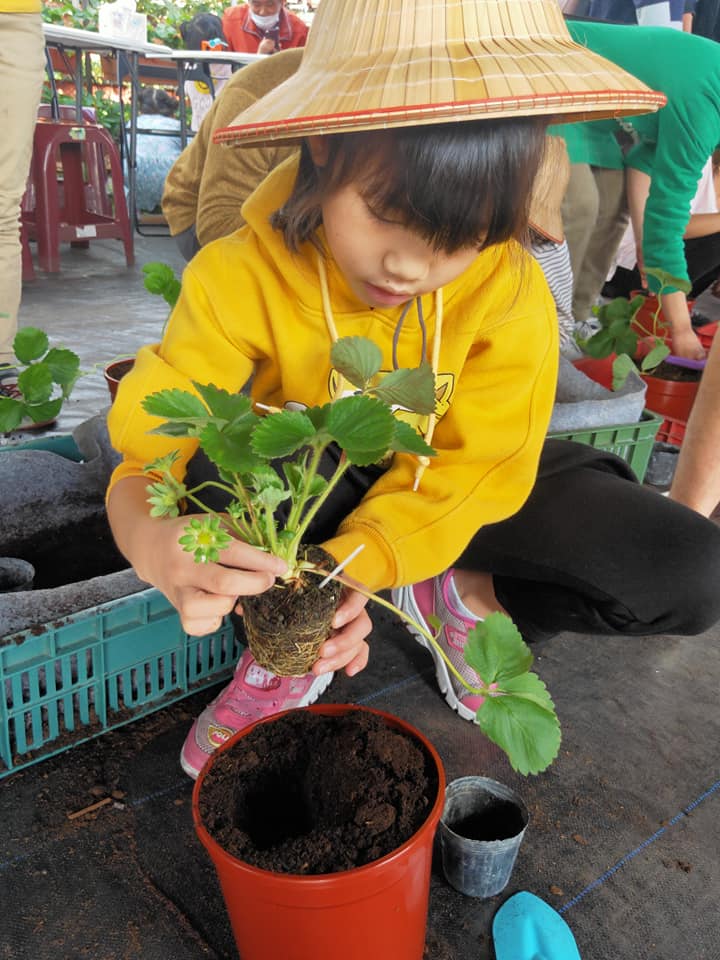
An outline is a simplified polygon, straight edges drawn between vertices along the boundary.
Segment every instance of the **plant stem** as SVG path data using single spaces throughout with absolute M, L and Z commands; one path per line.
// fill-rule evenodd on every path
M 470 693 L 478 695 L 491 695 L 496 696 L 501 695 L 501 691 L 491 690 L 485 683 L 480 687 L 475 687 L 468 683 L 451 662 L 446 654 L 433 635 L 413 618 L 397 607 L 393 603 L 374 593 L 368 591 L 354 582 L 348 580 L 341 576 L 332 577 L 349 588 L 357 592 L 394 613 L 413 627 L 426 638 L 439 653 L 448 668 L 453 675 Z M 317 575 L 327 575 L 327 571 L 314 567 L 306 567 Z
M 341 478 L 351 464 L 343 453 L 334 473 L 328 481 L 325 490 L 317 497 L 300 522 L 292 542 L 295 552 L 301 542 L 304 535 L 313 519 L 339 482 Z M 323 450 L 319 450 L 313 458 L 313 463 L 308 473 L 314 479 L 317 473 L 317 467 Z

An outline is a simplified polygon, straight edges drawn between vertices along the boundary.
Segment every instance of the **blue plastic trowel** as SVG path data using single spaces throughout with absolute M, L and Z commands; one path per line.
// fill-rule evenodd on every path
M 498 910 L 493 920 L 493 935 L 496 960 L 581 960 L 575 939 L 568 925 L 558 913 L 540 898 L 531 893 L 522 891 L 509 898 Z

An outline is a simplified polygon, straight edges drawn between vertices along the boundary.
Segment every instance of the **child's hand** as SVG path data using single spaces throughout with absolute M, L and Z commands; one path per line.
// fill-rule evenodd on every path
M 333 622 L 334 632 L 320 649 L 320 657 L 313 666 L 312 671 L 315 675 L 319 675 L 344 668 L 347 675 L 352 676 L 364 669 L 367 664 L 369 656 L 369 646 L 365 639 L 372 629 L 372 623 L 365 609 L 367 598 L 362 594 L 350 589 L 346 589 L 341 603 L 336 612 Z
M 201 636 L 215 631 L 220 627 L 223 617 L 236 608 L 238 597 L 258 594 L 270 588 L 276 577 L 286 571 L 285 561 L 236 539 L 220 553 L 221 563 L 196 563 L 191 553 L 183 551 L 178 541 L 188 523 L 188 516 L 171 520 L 150 520 L 152 526 L 146 529 L 153 539 L 142 552 L 142 562 L 136 565 L 139 575 L 161 591 L 178 611 L 183 628 L 190 635 Z

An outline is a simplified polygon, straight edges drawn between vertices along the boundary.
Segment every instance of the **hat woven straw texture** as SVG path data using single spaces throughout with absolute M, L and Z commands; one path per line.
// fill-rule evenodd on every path
M 298 138 L 306 135 L 509 116 L 546 116 L 558 121 L 592 119 L 652 111 L 664 105 L 666 99 L 623 70 L 572 40 L 556 0 L 323 0 L 312 25 L 298 72 L 237 117 L 231 126 L 215 133 L 215 142 L 252 142 Z

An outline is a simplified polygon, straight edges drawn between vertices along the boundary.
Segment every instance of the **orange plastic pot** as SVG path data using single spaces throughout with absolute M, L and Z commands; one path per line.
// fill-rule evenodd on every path
M 573 361 L 574 366 L 592 380 L 609 390 L 612 390 L 613 370 L 613 363 L 617 355 L 613 353 L 607 357 L 600 359 L 585 357 Z
M 649 410 L 676 421 L 687 422 L 691 410 L 697 393 L 699 382 L 677 381 L 667 380 L 648 374 L 641 374 L 642 379 L 647 383 L 646 406 Z
M 131 370 L 134 364 L 134 358 L 123 358 L 110 362 L 104 369 L 104 376 L 112 402 L 115 399 L 120 380 Z
M 205 776 L 219 753 L 229 749 L 259 724 L 253 724 L 224 743 L 201 771 L 193 792 L 192 809 L 196 833 L 212 859 L 219 881 L 241 960 L 409 960 L 422 960 L 425 943 L 433 842 L 444 804 L 445 774 L 439 755 L 430 742 L 415 728 L 388 713 L 371 710 L 393 728 L 408 734 L 424 748 L 436 771 L 438 787 L 425 823 L 408 841 L 387 856 L 361 867 L 332 874 L 309 876 L 278 874 L 248 865 L 227 853 L 209 834 L 200 818 L 199 801 Z M 365 707 L 325 704 L 302 708 L 329 716 L 340 716 Z M 262 724 L 275 722 L 282 713 L 258 722 Z

